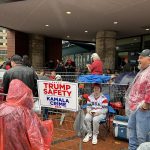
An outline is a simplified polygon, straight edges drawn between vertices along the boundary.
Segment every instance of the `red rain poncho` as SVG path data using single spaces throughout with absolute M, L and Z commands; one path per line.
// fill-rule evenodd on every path
M 6 98 L 6 102 L 0 105 L 0 150 L 49 150 L 52 138 L 53 126 L 53 124 L 51 120 L 45 121 L 41 121 L 36 114 L 32 111 L 33 105 L 33 98 L 32 91 L 21 81 L 17 79 L 15 79 L 10 82 L 8 94 Z

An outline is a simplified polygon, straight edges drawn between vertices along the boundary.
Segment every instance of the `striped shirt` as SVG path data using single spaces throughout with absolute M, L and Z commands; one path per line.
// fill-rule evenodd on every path
M 106 97 L 102 94 L 96 99 L 94 97 L 94 93 L 93 93 L 88 97 L 89 101 L 87 103 L 87 112 L 92 111 L 90 110 L 95 110 L 93 111 L 101 114 L 106 114 L 108 110 L 108 101 Z

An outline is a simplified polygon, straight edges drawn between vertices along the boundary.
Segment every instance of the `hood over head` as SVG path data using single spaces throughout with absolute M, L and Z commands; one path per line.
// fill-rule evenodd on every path
M 7 94 L 6 100 L 8 104 L 18 105 L 21 106 L 29 108 L 27 109 L 32 109 L 33 105 L 33 97 L 32 90 L 25 84 L 20 80 L 16 79 L 15 79 L 11 81 L 9 85 L 8 96 Z

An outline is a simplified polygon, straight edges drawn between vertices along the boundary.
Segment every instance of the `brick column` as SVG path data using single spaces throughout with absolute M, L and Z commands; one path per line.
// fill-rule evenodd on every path
M 15 31 L 11 30 L 8 29 L 7 32 L 7 57 L 10 58 L 11 56 L 15 54 Z
M 109 69 L 107 68 L 114 69 L 115 67 L 115 57 L 116 41 L 116 32 L 112 31 L 101 31 L 97 33 L 96 36 L 96 53 L 98 53 L 104 64 L 104 69 Z
M 31 59 L 32 66 L 36 68 L 41 67 L 43 67 L 44 59 L 44 50 L 45 52 L 44 47 L 45 47 L 44 44 L 44 37 L 39 35 L 30 35 L 29 42 L 30 52 L 29 50 L 29 55 Z

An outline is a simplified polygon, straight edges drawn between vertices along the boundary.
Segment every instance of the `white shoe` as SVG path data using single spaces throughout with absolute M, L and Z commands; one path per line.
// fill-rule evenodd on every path
M 83 142 L 87 143 L 85 142 L 88 142 L 91 138 L 92 136 L 93 135 L 88 133 L 83 140 Z
M 93 135 L 92 142 L 92 144 L 97 144 L 97 135 Z

